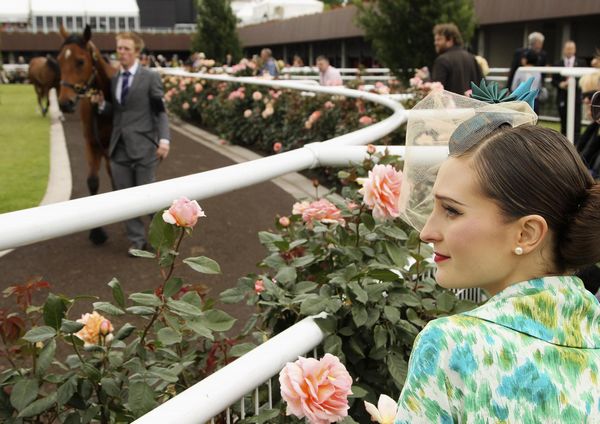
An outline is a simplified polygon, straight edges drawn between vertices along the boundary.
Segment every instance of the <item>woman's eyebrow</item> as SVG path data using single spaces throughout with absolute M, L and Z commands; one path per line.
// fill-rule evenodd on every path
M 445 196 L 443 195 L 435 194 L 434 197 L 438 200 L 451 202 L 462 206 L 466 206 L 465 204 L 458 201 L 450 197 Z

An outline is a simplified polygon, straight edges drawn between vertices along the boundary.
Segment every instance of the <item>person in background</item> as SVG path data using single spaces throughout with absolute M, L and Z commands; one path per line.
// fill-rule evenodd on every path
M 553 74 L 552 79 L 552 84 L 557 90 L 556 102 L 560 118 L 561 128 L 561 133 L 566 136 L 567 124 L 567 111 L 568 89 L 568 81 L 566 77 L 563 77 L 559 74 Z M 586 61 L 576 57 L 576 44 L 572 41 L 566 41 L 563 47 L 562 56 L 561 60 L 555 63 L 554 66 L 563 67 L 583 67 L 587 65 Z M 575 144 L 578 144 L 581 131 L 581 124 L 582 94 L 578 84 L 577 87 L 575 97 L 574 140 Z
M 543 86 L 542 76 L 541 72 L 528 70 L 528 68 L 535 66 L 538 61 L 538 57 L 534 50 L 527 50 L 524 56 L 521 60 L 521 64 L 514 76 L 510 90 L 513 91 L 522 83 L 533 77 L 533 81 L 531 87 L 532 90 L 540 90 L 534 104 L 534 110 L 537 115 L 539 109 L 539 100 L 544 101 L 547 97 L 547 91 L 542 90 Z
M 302 59 L 298 54 L 294 55 L 292 65 L 294 67 L 303 67 L 304 65 L 304 63 Z
M 435 50 L 438 55 L 434 62 L 431 74 L 431 81 L 441 83 L 445 90 L 463 95 L 470 90 L 470 82 L 474 82 L 479 83 L 483 76 L 481 69 L 474 56 L 462 47 L 463 43 L 461 35 L 455 24 L 449 23 L 436 25 L 433 29 Z
M 156 169 L 160 161 L 168 156 L 170 149 L 170 137 L 168 119 L 163 100 L 164 93 L 160 74 L 140 66 L 139 55 L 144 46 L 143 40 L 134 33 L 127 32 L 116 35 L 116 46 L 120 69 L 111 80 L 111 98 L 105 99 L 101 91 L 92 96 L 91 100 L 100 114 L 113 114 L 113 127 L 109 147 L 110 165 L 115 189 L 119 190 L 142 185 L 154 182 Z M 134 257 L 133 250 L 148 250 L 148 246 L 145 233 L 145 226 L 141 218 L 134 218 L 126 221 L 126 230 L 130 245 L 127 253 Z
M 263 48 L 260 54 L 260 58 L 261 66 L 259 71 L 259 75 L 263 75 L 267 74 L 273 77 L 278 77 L 278 72 L 277 65 L 275 61 L 272 56 L 272 51 L 268 48 Z
M 339 86 L 343 85 L 343 83 L 340 72 L 335 68 L 331 66 L 329 60 L 325 56 L 321 55 L 316 58 L 316 65 L 319 71 L 319 77 L 320 85 L 327 86 Z
M 539 32 L 532 32 L 528 37 L 528 46 L 519 48 L 515 50 L 508 77 L 507 86 L 508 88 L 512 87 L 512 82 L 514 78 L 514 75 L 518 67 L 521 66 L 521 60 L 528 50 L 532 50 L 536 53 L 538 58 L 537 63 L 532 66 L 547 66 L 546 52 L 543 50 L 543 46 L 545 38 L 543 34 Z M 542 82 L 544 78 L 544 75 L 542 75 Z

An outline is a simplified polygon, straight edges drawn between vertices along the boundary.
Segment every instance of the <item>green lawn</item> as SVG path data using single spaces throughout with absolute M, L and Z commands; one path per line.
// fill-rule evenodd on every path
M 48 117 L 43 118 L 37 110 L 37 100 L 32 85 L 16 85 L 0 84 L 0 148 L 2 152 L 0 156 L 0 213 L 38 206 L 45 193 L 49 171 L 49 135 L 50 121 Z
M 552 129 L 558 132 L 560 132 L 560 122 L 543 121 L 539 121 L 538 124 L 544 127 Z

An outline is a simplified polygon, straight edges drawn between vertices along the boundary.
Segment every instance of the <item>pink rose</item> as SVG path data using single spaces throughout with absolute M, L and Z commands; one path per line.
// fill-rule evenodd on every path
M 258 278 L 255 282 L 254 288 L 256 293 L 258 294 L 262 293 L 265 289 L 264 283 L 263 280 L 259 279 Z
M 359 119 L 359 124 L 365 126 L 369 125 L 373 123 L 373 119 L 369 116 L 368 116 L 364 115 L 366 116 L 361 116 Z
M 369 208 L 373 210 L 373 218 L 380 220 L 392 219 L 399 216 L 398 202 L 399 200 L 402 181 L 402 173 L 391 166 L 378 164 L 368 173 L 368 178 L 360 178 L 356 181 L 364 186 L 358 191 L 363 195 L 363 201 Z
M 198 101 L 197 97 L 193 97 L 192 100 L 193 103 L 196 103 Z
M 250 118 L 252 115 L 252 110 L 248 109 L 246 109 L 243 114 L 245 118 Z
M 299 418 L 305 418 L 312 424 L 326 424 L 339 421 L 346 417 L 349 407 L 347 398 L 351 393 L 352 379 L 347 370 L 337 357 L 327 353 L 321 360 L 301 357 L 294 363 L 287 363 L 281 372 L 279 377 L 282 397 L 287 404 L 286 415 L 294 415 Z
M 367 147 L 367 152 L 372 155 L 373 154 L 376 152 L 376 149 L 374 145 L 370 144 L 368 144 Z
M 309 203 L 308 202 L 296 203 L 293 207 L 293 214 L 301 214 L 303 220 L 307 225 L 308 228 L 312 228 L 315 221 L 321 222 L 326 224 L 333 223 L 337 223 L 343 226 L 345 222 L 341 215 L 341 211 L 327 199 L 322 199 Z
M 378 402 L 377 407 L 369 402 L 364 401 L 365 408 L 371 416 L 371 420 L 376 422 L 380 424 L 394 424 L 395 419 L 397 412 L 397 402 L 388 396 L 386 395 L 380 395 Z
M 195 93 L 200 93 L 203 89 L 203 88 L 202 84 L 198 83 L 197 82 L 194 86 L 194 89 Z
M 278 223 L 283 227 L 287 227 L 290 225 L 290 221 L 288 217 L 286 216 L 282 217 L 280 217 Z
M 327 101 L 326 103 L 325 101 L 324 107 L 327 109 L 333 109 L 335 106 L 336 105 L 332 102 L 331 101 Z
M 258 101 L 260 101 L 262 98 L 263 97 L 261 92 L 257 91 L 254 91 L 252 95 L 253 100 Z
M 282 148 L 282 143 L 280 142 L 275 142 L 273 145 L 273 151 L 276 153 L 280 152 Z
M 165 211 L 162 216 L 165 222 L 182 227 L 186 227 L 191 228 L 195 226 L 199 217 L 204 217 L 206 216 L 204 212 L 195 200 L 191 202 L 187 197 L 182 197 L 174 201 L 169 209 Z
M 211 94 L 210 93 L 207 97 L 207 100 L 213 100 L 214 96 Z
M 182 105 L 182 109 L 185 110 L 189 110 L 190 106 L 188 102 L 184 102 Z

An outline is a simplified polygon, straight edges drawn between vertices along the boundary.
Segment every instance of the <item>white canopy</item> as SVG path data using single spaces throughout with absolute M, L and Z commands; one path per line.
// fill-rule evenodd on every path
M 34 16 L 100 16 L 123 17 L 135 17 L 139 16 L 139 9 L 136 0 L 31 0 L 31 14 Z
M 28 22 L 29 16 L 29 0 L 11 0 L 9 1 L 0 1 L 0 23 L 15 23 Z
M 275 19 L 287 19 L 303 15 L 318 13 L 322 13 L 324 6 L 322 2 L 317 0 L 260 0 L 256 1 L 239 1 L 232 3 L 232 7 L 237 16 L 241 21 L 242 25 L 257 23 Z

